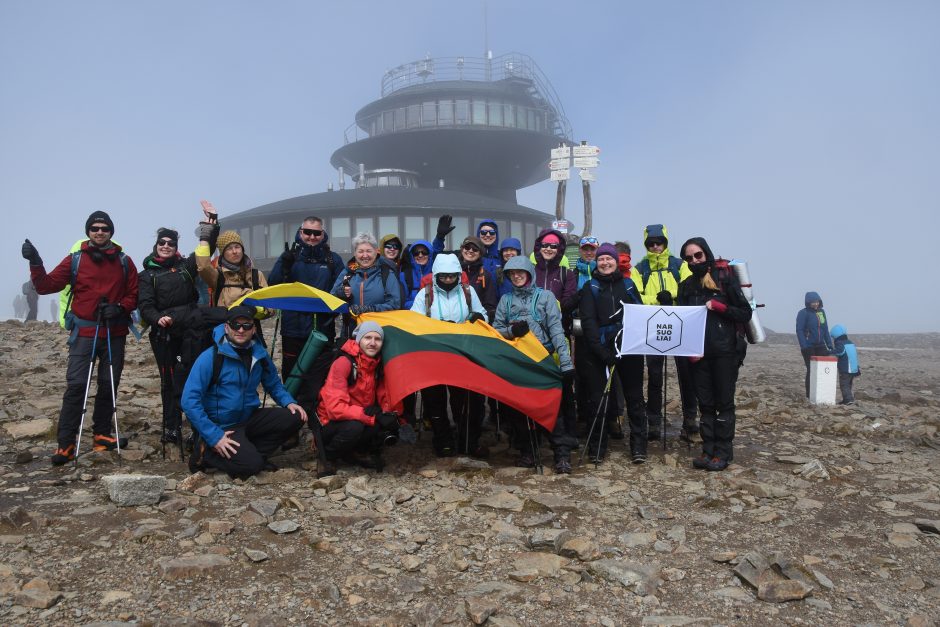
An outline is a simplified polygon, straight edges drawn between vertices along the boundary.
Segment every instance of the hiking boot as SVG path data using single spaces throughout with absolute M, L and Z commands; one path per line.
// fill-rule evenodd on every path
M 93 451 L 112 451 L 118 449 L 120 444 L 121 449 L 126 448 L 128 442 L 127 438 L 123 437 L 119 440 L 108 435 L 96 434 L 93 438 Z
M 692 467 L 696 469 L 705 469 L 707 468 L 711 458 L 704 454 L 700 455 L 692 460 Z
M 178 444 L 181 438 L 181 434 L 180 429 L 176 428 L 167 428 L 161 437 L 161 443 Z M 122 449 L 124 445 L 122 441 Z
M 599 464 L 603 462 L 606 456 L 606 451 L 589 451 L 588 457 L 590 462 L 595 464 Z
M 561 458 L 555 461 L 554 470 L 556 474 L 570 474 L 572 471 L 571 463 L 569 458 Z
M 709 471 L 721 471 L 725 470 L 728 466 L 728 461 L 717 457 L 713 457 L 707 464 L 705 468 Z
M 50 459 L 53 466 L 60 466 L 66 464 L 66 463 L 75 459 L 75 444 L 71 444 L 64 447 L 58 447 Z
M 469 452 L 469 456 L 475 458 L 481 459 L 485 459 L 490 456 L 490 452 L 489 448 L 483 445 L 479 445 L 475 448 L 472 448 Z
M 535 462 L 532 456 L 527 454 L 522 454 L 515 463 L 515 467 L 526 468 L 535 468 Z
M 647 463 L 647 457 L 645 453 L 639 452 L 634 452 L 632 455 L 632 463 L 638 465 Z
M 335 463 L 330 460 L 324 460 L 318 459 L 317 461 L 316 474 L 317 478 L 322 478 L 328 476 L 336 475 L 337 469 Z
M 611 439 L 619 440 L 623 440 L 625 436 L 624 433 L 622 423 L 620 418 L 609 423 L 608 434 Z

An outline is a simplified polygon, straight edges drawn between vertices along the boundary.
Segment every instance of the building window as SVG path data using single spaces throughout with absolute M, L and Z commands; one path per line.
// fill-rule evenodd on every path
M 528 128 L 526 126 L 526 108 L 521 106 L 516 106 L 516 122 L 515 127 L 522 129 Z
M 491 102 L 488 105 L 489 125 L 494 126 L 503 126 L 503 104 L 498 102 L 495 103 Z
M 278 251 L 282 250 L 286 240 L 285 235 L 284 225 L 281 221 L 277 223 L 272 223 L 268 225 L 268 249 L 272 257 L 278 254 Z M 293 238 L 288 242 L 288 246 L 293 243 Z
M 252 241 L 252 247 L 245 252 L 250 256 L 256 258 L 262 258 L 267 257 L 267 249 L 265 245 L 266 241 L 265 234 L 266 229 L 264 225 L 255 225 L 251 227 L 252 233 L 251 243 Z
M 457 125 L 465 125 L 469 123 L 469 117 L 470 113 L 469 108 L 469 101 L 465 100 L 455 100 L 455 121 Z
M 510 221 L 510 232 L 509 236 L 519 239 L 520 243 L 523 238 L 522 224 L 521 221 Z
M 426 239 L 425 224 L 425 218 L 418 216 L 406 216 L 404 219 L 404 236 L 407 241 L 412 242 L 419 239 Z
M 503 104 L 504 120 L 504 126 L 509 127 L 515 127 L 515 106 L 511 104 Z
M 454 217 L 452 223 L 455 228 L 450 235 L 451 239 L 451 249 L 456 249 L 461 245 L 463 241 L 469 234 L 469 221 L 467 217 Z
M 417 128 L 420 124 L 420 118 L 421 104 L 411 104 L 406 109 L 406 114 L 407 128 Z
M 250 256 L 255 256 L 255 255 L 251 248 L 251 228 L 244 228 L 239 230 L 239 234 L 242 240 L 243 244 L 243 248 L 246 254 L 250 254 Z
M 533 245 L 534 245 L 537 234 L 537 225 L 530 223 L 526 223 L 524 227 L 525 231 L 525 236 L 523 239 L 523 244 L 524 250 L 530 250 Z
M 437 107 L 435 102 L 425 102 L 422 106 L 422 114 L 421 125 L 427 127 L 437 125 Z
M 451 126 L 454 122 L 454 110 L 453 101 L 449 100 L 440 100 L 438 108 L 438 123 L 442 126 Z
M 405 128 L 405 108 L 394 109 L 394 127 L 396 131 L 401 130 Z
M 381 237 L 388 234 L 392 234 L 399 235 L 398 222 L 398 218 L 395 216 L 380 216 L 378 219 L 378 231 Z
M 474 100 L 472 103 L 472 123 L 475 125 L 484 125 L 487 123 L 486 112 L 486 101 Z
M 394 111 L 386 111 L 382 113 L 383 122 L 382 126 L 383 128 L 383 132 L 389 132 L 393 131 L 394 127 Z
M 331 228 L 328 233 L 330 238 L 329 243 L 332 250 L 336 252 L 349 253 L 350 249 L 351 236 L 350 231 L 350 218 L 346 217 L 340 218 L 333 218 L 331 222 Z
M 364 217 L 357 217 L 355 220 L 355 228 L 356 234 L 363 233 L 367 233 L 375 235 L 373 219 Z

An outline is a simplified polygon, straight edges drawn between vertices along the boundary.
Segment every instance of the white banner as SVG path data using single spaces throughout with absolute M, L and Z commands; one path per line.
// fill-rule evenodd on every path
M 623 330 L 620 348 L 620 355 L 652 355 L 703 356 L 705 325 L 707 310 L 705 306 L 661 306 L 635 305 L 624 304 Z

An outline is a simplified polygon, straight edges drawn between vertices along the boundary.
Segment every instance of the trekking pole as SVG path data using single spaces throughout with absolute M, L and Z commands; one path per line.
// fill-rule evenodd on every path
M 78 462 L 80 443 L 83 427 L 83 425 L 87 410 L 87 404 L 96 355 L 96 348 L 98 336 L 102 318 L 100 310 L 99 309 L 95 327 L 88 373 L 79 428 L 76 438 L 75 454 L 74 461 L 76 469 Z
M 544 468 L 541 461 L 541 451 L 539 443 L 539 436 L 536 430 L 536 427 L 533 421 L 530 417 L 526 416 L 527 425 L 529 434 L 530 445 L 533 457 L 534 467 L 536 474 L 544 474 Z
M 115 432 L 115 438 L 119 465 L 121 462 L 121 453 L 120 436 L 117 418 L 116 395 L 111 345 L 110 322 L 105 321 L 110 380 L 111 385 L 112 407 L 112 414 Z
M 578 466 L 582 465 L 585 456 L 589 447 L 593 433 L 596 428 L 600 416 L 603 415 L 606 422 L 606 414 L 613 376 L 616 367 L 616 363 L 608 372 L 608 378 L 594 416 L 591 423 L 584 446 L 579 457 Z M 598 445 L 598 459 L 603 440 L 603 430 L 601 430 Z M 596 458 L 595 465 L 598 461 Z
M 664 453 L 668 449 L 666 438 L 667 431 L 666 427 L 667 423 L 667 395 L 668 379 L 667 374 L 669 357 L 663 356 L 664 361 L 663 370 L 663 376 L 662 387 L 663 391 L 662 410 L 662 423 L 661 427 L 662 449 Z
M 161 386 L 162 410 L 162 427 L 161 436 L 162 458 L 166 460 L 166 443 L 168 411 L 167 398 L 167 379 L 169 343 L 165 328 L 159 327 L 156 332 L 157 338 L 157 344 L 162 350 L 159 360 L 158 367 L 160 374 Z

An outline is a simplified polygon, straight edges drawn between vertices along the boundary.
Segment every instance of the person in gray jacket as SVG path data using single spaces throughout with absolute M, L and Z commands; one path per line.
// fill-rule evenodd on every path
M 513 291 L 501 297 L 495 313 L 494 328 L 508 339 L 519 338 L 531 331 L 550 354 L 557 352 L 564 382 L 561 407 L 551 439 L 554 449 L 555 473 L 571 473 L 570 453 L 577 446 L 576 415 L 573 396 L 570 392 L 575 373 L 563 327 L 559 302 L 551 292 L 534 286 L 535 267 L 527 257 L 517 256 L 508 260 L 504 266 L 504 273 L 513 284 Z M 533 423 L 513 407 L 505 406 L 507 418 L 513 423 L 515 441 L 519 446 L 521 455 L 516 465 L 523 467 L 534 467 L 539 438 L 538 432 L 532 433 Z

